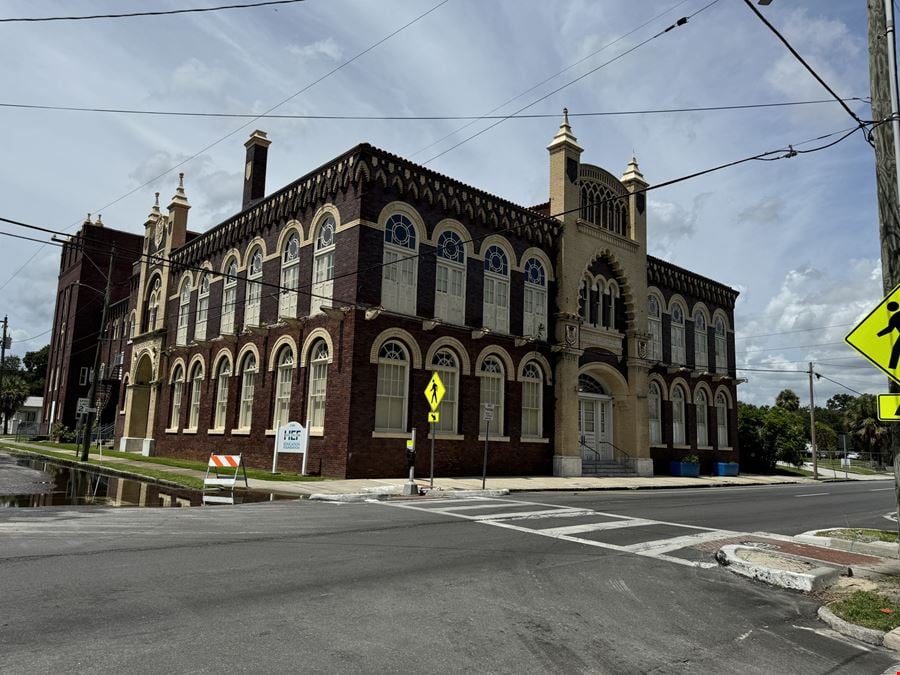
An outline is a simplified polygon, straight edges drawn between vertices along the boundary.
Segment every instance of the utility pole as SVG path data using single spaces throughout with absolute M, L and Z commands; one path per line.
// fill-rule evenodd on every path
M 809 361 L 809 380 L 810 402 L 810 420 L 811 442 L 811 446 L 813 461 L 813 476 L 814 480 L 818 480 L 818 472 L 817 461 L 818 455 L 816 443 L 815 422 L 815 404 L 814 399 L 813 368 L 813 363 Z
M 870 70 L 870 94 L 872 102 L 872 119 L 877 122 L 891 118 L 891 123 L 877 125 L 873 131 L 875 149 L 877 197 L 879 214 L 883 289 L 886 294 L 900 283 L 900 176 L 897 169 L 900 158 L 900 124 L 897 86 L 894 23 L 892 0 L 867 0 L 868 18 L 868 38 Z M 890 426 L 891 457 L 894 470 L 898 517 L 898 531 L 900 531 L 900 431 L 895 424 Z M 900 385 L 889 380 L 889 392 L 900 393 Z
M 110 290 L 113 271 L 113 263 L 115 255 L 115 243 L 110 250 L 109 261 L 100 322 L 92 369 L 92 375 L 88 395 L 88 407 L 82 432 L 82 444 L 81 461 L 87 462 L 89 458 L 90 436 L 94 418 L 94 413 L 99 412 L 96 407 L 96 389 L 99 376 L 99 360 L 110 296 Z
M 0 343 L 0 396 L 2 396 L 3 386 L 3 375 L 5 371 L 5 354 L 7 342 L 7 332 L 8 324 L 7 315 L 4 314 L 2 336 L 2 343 Z M 8 415 L 4 405 L 3 416 L 3 434 L 7 434 L 7 421 Z

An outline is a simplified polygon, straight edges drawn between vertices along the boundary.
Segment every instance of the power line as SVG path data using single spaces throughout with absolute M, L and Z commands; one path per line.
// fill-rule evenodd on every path
M 260 2 L 217 6 L 213 7 L 193 8 L 170 10 L 149 11 L 114 14 L 84 15 L 67 16 L 33 17 L 0 18 L 0 23 L 30 22 L 28 23 L 59 21 L 70 21 L 125 18 L 138 17 L 150 17 L 191 13 L 212 12 L 235 9 L 243 9 L 279 5 L 295 4 L 305 0 L 266 0 Z
M 803 332 L 807 332 L 832 328 L 856 325 L 853 323 L 844 323 L 842 324 L 837 324 L 785 331 L 763 334 L 736 337 L 735 340 L 742 340 L 783 335 Z
M 818 377 L 823 378 L 856 394 L 861 396 L 864 395 L 860 392 L 820 373 L 814 370 L 814 374 Z
M 465 138 L 422 163 L 427 164 L 494 128 L 508 119 L 516 115 L 589 76 L 678 27 L 686 25 L 690 19 L 718 2 L 720 0 L 713 0 L 711 2 L 687 17 L 682 17 L 668 27 L 619 54 L 611 59 L 562 85 L 518 109 L 509 115 L 496 121 L 472 135 Z
M 745 3 L 754 13 L 785 46 L 791 53 L 835 99 L 840 102 L 845 111 L 855 120 L 860 127 L 865 127 L 864 123 L 859 117 L 843 100 L 803 58 L 786 39 L 764 16 L 753 4 L 750 0 L 744 0 Z M 872 141 L 867 138 L 867 142 L 874 147 Z
M 314 86 L 404 30 L 450 1 L 442 0 L 441 1 L 347 60 L 343 62 L 320 77 L 265 111 L 261 115 L 268 114 Z M 258 116 L 204 147 L 193 154 L 140 185 L 93 212 L 102 212 L 133 194 L 141 190 L 174 170 L 191 161 L 248 126 L 262 117 Z M 40 249 L 27 260 L 0 286 L 0 290 L 4 289 L 37 255 Z M 69 227 L 73 227 L 79 223 L 74 223 Z
M 559 112 L 504 115 L 336 115 L 320 114 L 278 114 L 234 113 L 90 107 L 0 102 L 0 108 L 72 112 L 153 116 L 250 119 L 254 121 L 261 119 L 348 121 L 433 121 L 531 119 L 558 118 Z M 691 107 L 578 112 L 569 111 L 569 117 L 592 117 L 669 114 L 760 109 L 835 103 L 832 99 Z M 865 101 L 859 97 L 849 97 L 845 101 Z

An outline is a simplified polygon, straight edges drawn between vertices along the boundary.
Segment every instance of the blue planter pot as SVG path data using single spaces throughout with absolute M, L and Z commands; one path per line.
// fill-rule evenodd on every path
M 717 476 L 738 476 L 739 472 L 739 463 L 735 462 L 717 462 L 715 465 Z
M 676 461 L 670 461 L 670 473 L 672 476 L 687 477 L 699 477 L 700 466 L 699 463 L 687 463 Z

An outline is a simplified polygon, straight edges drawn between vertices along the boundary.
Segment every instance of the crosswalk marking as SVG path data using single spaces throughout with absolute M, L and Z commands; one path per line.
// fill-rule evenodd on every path
M 712 541 L 738 536 L 740 532 L 621 515 L 580 508 L 507 499 L 473 497 L 430 501 L 426 503 L 372 501 L 380 505 L 454 517 L 478 523 L 593 547 L 661 560 L 680 565 L 704 569 L 717 568 L 717 563 L 684 559 L 668 554 L 681 549 Z M 692 533 L 632 544 L 622 545 L 576 536 L 592 532 L 603 532 L 650 526 L 680 527 Z M 605 519 L 600 522 L 583 523 L 546 528 L 528 527 L 520 523 L 524 521 L 571 518 L 572 517 L 594 517 Z M 513 507 L 529 506 L 535 509 L 526 511 L 501 511 Z M 499 510 L 487 513 L 468 513 L 475 510 L 495 508 Z

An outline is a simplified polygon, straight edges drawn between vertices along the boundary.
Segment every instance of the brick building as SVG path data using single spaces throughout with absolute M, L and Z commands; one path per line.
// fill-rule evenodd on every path
M 200 459 L 210 452 L 243 452 L 252 466 L 270 466 L 276 427 L 293 419 L 311 428 L 309 471 L 332 476 L 365 477 L 402 475 L 405 442 L 414 426 L 424 438 L 428 405 L 422 393 L 435 370 L 448 388 L 436 430 L 435 472 L 442 476 L 480 473 L 485 430 L 484 404 L 492 404 L 490 474 L 666 473 L 668 460 L 695 453 L 707 472 L 714 461 L 738 460 L 733 325 L 735 290 L 646 254 L 646 182 L 633 158 L 621 178 L 581 160 L 581 150 L 566 118 L 549 146 L 549 202 L 527 209 L 364 143 L 265 197 L 267 135 L 256 131 L 248 141 L 243 204 L 240 213 L 197 236 L 187 231 L 189 203 L 181 182 L 165 214 L 154 204 L 135 252 L 130 294 L 109 323 L 104 363 L 112 363 L 120 350 L 125 367 L 115 407 L 120 448 Z M 419 472 L 427 468 L 427 452 L 419 452 Z M 116 334 L 115 321 L 129 328 Z

